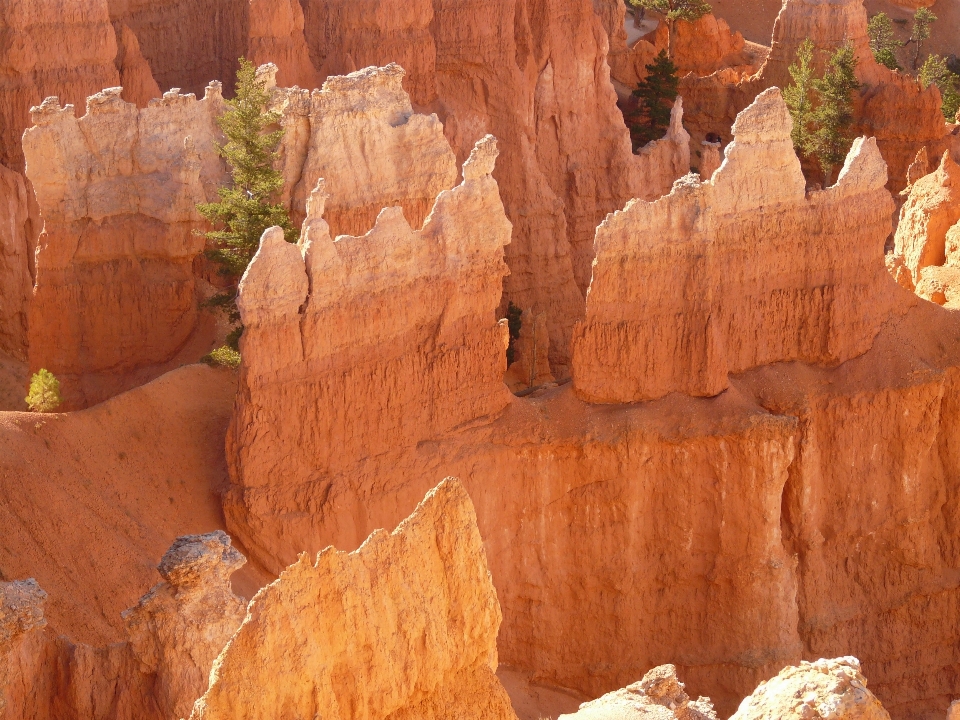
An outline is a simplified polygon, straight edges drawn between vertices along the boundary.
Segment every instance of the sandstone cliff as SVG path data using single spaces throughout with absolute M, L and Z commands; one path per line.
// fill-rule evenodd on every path
M 458 173 L 455 159 L 436 115 L 415 114 L 408 96 L 401 84 L 406 72 L 396 64 L 381 68 L 367 68 L 349 75 L 329 78 L 319 91 L 310 92 L 296 89 L 275 89 L 272 103 L 283 114 L 282 169 L 285 178 L 284 199 L 289 203 L 294 221 L 304 221 L 307 199 L 321 177 L 325 180 L 326 206 L 324 215 L 333 237 L 343 234 L 362 235 L 373 227 L 378 214 L 386 206 L 399 206 L 412 228 L 420 229 L 439 192 L 454 187 Z
M 948 152 L 944 154 L 937 170 L 920 178 L 913 183 L 906 201 L 902 207 L 894 241 L 894 252 L 902 261 L 909 275 L 908 288 L 919 284 L 925 268 L 947 265 L 960 265 L 960 249 L 955 242 L 948 242 L 948 234 L 952 232 L 960 238 L 960 167 L 953 161 Z
M 216 662 L 208 691 L 195 705 L 191 720 L 240 720 L 275 716 L 349 718 L 475 718 L 479 720 L 516 720 L 508 697 L 497 677 L 497 636 L 501 615 L 470 498 L 457 479 L 449 478 L 427 494 L 411 516 L 390 533 L 378 529 L 353 554 L 326 548 L 312 564 L 305 553 L 253 599 L 243 624 Z
M 32 109 L 33 126 L 23 136 L 27 168 L 44 220 L 36 258 L 36 288 L 30 307 L 29 340 L 31 369 L 46 368 L 59 377 L 67 407 L 84 407 L 160 374 L 190 339 L 199 322 L 192 262 L 203 248 L 203 238 L 193 233 L 203 223 L 195 203 L 214 199 L 226 172 L 214 146 L 220 134 L 215 121 L 223 106 L 218 84 L 210 86 L 203 100 L 172 90 L 142 110 L 120 98 L 120 88 L 111 88 L 88 98 L 86 115 L 78 119 L 69 105 L 63 109 L 55 97 Z
M 598 227 L 593 277 L 587 299 L 587 314 L 574 335 L 574 384 L 578 395 L 591 402 L 619 403 L 653 399 L 677 391 L 693 395 L 716 395 L 728 386 L 727 376 L 760 365 L 793 360 L 834 366 L 867 351 L 891 310 L 885 288 L 892 284 L 882 264 L 883 239 L 889 231 L 893 203 L 885 188 L 885 166 L 872 140 L 857 140 L 836 186 L 809 194 L 790 140 L 791 119 L 778 89 L 764 91 L 733 125 L 734 141 L 726 149 L 724 164 L 705 184 L 695 177 L 678 182 L 670 195 L 652 203 L 633 201 Z
M 160 570 L 165 579 L 144 596 L 139 605 L 125 613 L 130 640 L 100 648 L 74 643 L 47 628 L 42 609 L 47 594 L 33 581 L 0 583 L 0 716 L 5 720 L 28 718 L 35 720 L 175 720 L 188 714 L 195 700 L 205 691 L 212 663 L 243 620 L 246 602 L 231 593 L 228 577 L 245 559 L 230 546 L 230 538 L 220 531 L 211 534 L 179 538 L 161 560 Z
M 27 324 L 29 303 L 32 293 L 33 280 L 32 275 L 34 251 L 41 224 L 38 207 L 31 187 L 21 174 L 0 166 L 0 352 L 18 359 L 27 359 Z

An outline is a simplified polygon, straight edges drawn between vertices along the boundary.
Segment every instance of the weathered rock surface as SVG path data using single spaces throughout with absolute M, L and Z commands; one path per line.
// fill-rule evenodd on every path
M 166 579 L 143 597 L 139 605 L 125 613 L 130 640 L 103 647 L 76 644 L 44 627 L 43 604 L 47 594 L 33 581 L 0 583 L 0 657 L 5 661 L 0 668 L 0 719 L 30 718 L 36 720 L 173 720 L 186 716 L 207 685 L 212 663 L 239 626 L 245 614 L 245 601 L 232 594 L 228 577 L 244 560 L 221 530 L 211 534 L 178 538 L 161 562 L 160 569 Z
M 139 107 L 146 107 L 151 99 L 161 97 L 161 90 L 153 77 L 152 72 L 148 63 L 141 53 L 138 39 L 133 31 L 123 22 L 115 22 L 114 27 L 116 31 L 117 47 L 116 65 L 120 75 L 120 84 L 123 88 L 122 98 L 128 102 L 134 103 Z
M 197 295 L 192 265 L 205 240 L 193 232 L 203 224 L 195 203 L 213 200 L 226 172 L 214 145 L 220 136 L 215 120 L 223 107 L 218 85 L 214 84 L 202 100 L 172 90 L 142 110 L 120 98 L 120 88 L 111 88 L 88 98 L 86 115 L 79 119 L 53 97 L 31 111 L 34 124 L 23 136 L 27 168 L 44 220 L 36 258 L 36 288 L 30 307 L 29 337 L 31 369 L 46 368 L 58 376 L 67 407 L 84 407 L 161 374 L 198 329 Z
M 867 681 L 861 672 L 860 662 L 854 657 L 841 657 L 834 659 L 822 659 L 811 662 L 803 662 L 797 667 L 787 667 L 774 678 L 760 685 L 754 693 L 743 701 L 731 720 L 766 720 L 770 718 L 805 720 L 825 719 L 848 720 L 889 720 L 889 715 L 867 686 Z
M 18 359 L 26 359 L 27 345 L 28 310 L 33 286 L 32 272 L 34 251 L 41 224 L 38 207 L 31 187 L 22 175 L 0 165 L 0 352 Z
M 949 153 L 945 153 L 937 170 L 916 180 L 911 187 L 908 198 L 902 207 L 894 241 L 894 254 L 902 257 L 913 285 L 919 284 L 923 269 L 930 266 L 942 266 L 948 262 L 948 234 L 955 227 L 955 239 L 960 230 L 960 167 L 952 159 Z M 955 240 L 950 244 L 954 263 L 960 265 L 960 251 Z
M 249 0 L 248 48 L 245 57 L 256 65 L 274 63 L 278 68 L 277 82 L 284 86 L 297 86 L 310 89 L 320 86 L 320 77 L 312 64 L 304 35 L 304 14 L 299 0 Z
M 368 68 L 349 75 L 329 78 L 319 91 L 276 89 L 273 104 L 282 114 L 286 132 L 282 147 L 282 171 L 287 181 L 284 193 L 296 222 L 305 219 L 307 199 L 321 178 L 325 179 L 326 204 L 325 217 L 333 237 L 343 234 L 362 235 L 371 229 L 383 207 L 399 206 L 412 228 L 420 229 L 439 192 L 453 188 L 458 178 L 456 158 L 444 136 L 443 127 L 435 115 L 415 114 L 401 83 L 405 73 L 397 64 L 381 68 Z
M 653 203 L 635 201 L 607 218 L 597 231 L 596 254 L 585 319 L 577 328 L 574 341 L 574 384 L 578 395 L 591 402 L 620 403 L 654 399 L 678 390 L 691 395 L 716 395 L 728 386 L 727 375 L 770 363 L 795 360 L 833 366 L 867 351 L 891 310 L 885 287 L 893 284 L 883 266 L 883 239 L 889 232 L 893 203 L 887 191 L 885 166 L 872 139 L 856 141 L 836 187 L 809 194 L 790 140 L 791 119 L 778 89 L 765 91 L 738 117 L 723 165 L 707 184 L 695 177 L 678 182 L 671 194 Z
M 576 713 L 561 715 L 560 719 L 593 720 L 716 720 L 717 716 L 709 699 L 702 697 L 692 702 L 677 678 L 674 665 L 663 665 L 652 669 L 638 682 L 581 705 Z
M 253 599 L 243 625 L 217 660 L 207 693 L 198 701 L 190 717 L 194 720 L 237 720 L 285 715 L 293 717 L 439 718 L 458 717 L 491 720 L 516 720 L 508 697 L 497 678 L 497 636 L 501 615 L 470 497 L 456 478 L 448 478 L 428 494 L 413 513 L 391 533 L 377 529 L 357 551 L 348 554 L 328 547 L 311 563 L 305 553 Z

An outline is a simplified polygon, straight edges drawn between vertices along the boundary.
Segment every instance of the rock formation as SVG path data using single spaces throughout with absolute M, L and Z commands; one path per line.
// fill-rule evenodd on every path
M 509 699 L 497 678 L 497 636 L 501 615 L 470 498 L 457 479 L 449 477 L 427 495 L 414 512 L 391 533 L 377 529 L 357 551 L 348 554 L 328 547 L 311 563 L 305 553 L 253 599 L 243 625 L 217 660 L 208 691 L 195 705 L 191 720 L 239 720 L 283 715 L 293 717 L 439 718 L 466 717 L 487 720 L 516 720 Z
M 578 395 L 591 402 L 619 403 L 653 399 L 677 391 L 693 395 L 714 396 L 728 386 L 727 376 L 760 365 L 793 360 L 834 366 L 867 351 L 891 310 L 883 289 L 889 280 L 882 263 L 882 240 L 889 231 L 893 203 L 884 187 L 887 171 L 872 139 L 857 140 L 835 187 L 809 194 L 790 137 L 792 122 L 778 89 L 764 91 L 733 125 L 735 140 L 726 149 L 724 163 L 708 183 L 695 178 L 678 182 L 670 195 L 652 203 L 636 201 L 606 219 L 597 231 L 596 254 L 585 319 L 576 330 L 574 344 L 574 382 Z M 760 257 L 774 263 L 765 270 L 750 260 Z M 792 260 L 781 266 L 775 257 Z
M 663 665 L 652 669 L 638 682 L 581 705 L 578 712 L 560 716 L 560 720 L 566 719 L 587 720 L 643 720 L 647 718 L 687 720 L 716 720 L 717 716 L 708 698 L 702 697 L 692 702 L 684 690 L 684 685 L 678 681 L 674 665 Z
M 744 700 L 730 720 L 765 720 L 769 718 L 779 718 L 783 720 L 816 720 L 829 718 L 839 720 L 889 720 L 890 716 L 867 686 L 867 681 L 861 672 L 860 662 L 853 656 L 833 659 L 821 659 L 814 662 L 803 662 L 797 667 L 787 667 L 774 678 L 760 685 L 755 692 Z
M 122 98 L 142 108 L 147 106 L 150 100 L 161 96 L 161 91 L 153 76 L 149 65 L 141 53 L 138 39 L 132 30 L 125 24 L 121 22 L 114 22 L 117 40 L 117 54 L 115 62 L 120 75 L 120 84 L 123 88 Z
M 47 594 L 33 581 L 0 583 L 0 656 L 5 662 L 0 667 L 0 719 L 31 718 L 35 720 L 174 720 L 188 714 L 195 700 L 205 691 L 213 661 L 238 628 L 245 614 L 245 601 L 233 595 L 229 585 L 229 574 L 245 561 L 230 545 L 230 538 L 221 531 L 212 534 L 179 538 L 161 561 L 160 570 L 166 579 L 145 595 L 138 606 L 125 613 L 130 640 L 100 648 L 74 643 L 47 628 L 42 609 Z
M 394 63 L 384 68 L 368 68 L 343 77 L 330 77 L 319 91 L 276 89 L 272 103 L 282 114 L 286 131 L 282 147 L 282 171 L 287 180 L 284 194 L 295 220 L 304 220 L 307 200 L 320 178 L 325 179 L 326 205 L 325 216 L 333 237 L 343 234 L 362 235 L 371 229 L 383 207 L 399 205 L 411 227 L 419 229 L 439 193 L 455 186 L 458 174 L 455 157 L 443 134 L 443 127 L 435 115 L 416 115 L 401 84 L 405 71 Z
M 202 101 L 172 90 L 142 110 L 120 98 L 120 88 L 111 88 L 88 98 L 86 115 L 78 119 L 69 105 L 63 109 L 55 97 L 32 109 L 33 126 L 23 136 L 27 168 L 44 220 L 36 260 L 36 288 L 30 308 L 29 339 L 31 369 L 45 367 L 59 377 L 67 407 L 86 406 L 160 374 L 190 339 L 198 324 L 197 296 L 192 266 L 205 241 L 193 232 L 203 225 L 195 203 L 214 199 L 226 172 L 214 145 L 220 136 L 215 120 L 223 107 L 218 85 L 211 85 Z
M 256 65 L 272 63 L 278 67 L 277 82 L 284 86 L 298 86 L 309 89 L 318 88 L 321 79 L 311 62 L 304 35 L 304 16 L 299 0 L 249 0 L 248 48 L 245 57 Z
M 0 165 L 0 352 L 19 359 L 25 359 L 27 352 L 27 323 L 29 302 L 32 292 L 33 280 L 32 276 L 33 254 L 40 229 L 39 211 L 31 188 L 22 175 Z
M 960 167 L 952 159 L 949 153 L 945 153 L 937 170 L 920 178 L 913 183 L 906 201 L 901 209 L 900 219 L 894 239 L 894 254 L 903 258 L 903 264 L 909 274 L 908 288 L 919 284 L 925 267 L 949 265 L 960 265 L 960 248 L 956 247 L 956 242 L 948 243 L 948 233 L 960 234 Z

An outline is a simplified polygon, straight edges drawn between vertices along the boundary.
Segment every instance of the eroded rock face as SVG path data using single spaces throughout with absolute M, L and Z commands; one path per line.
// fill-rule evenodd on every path
M 879 701 L 867 687 L 867 681 L 861 672 L 860 663 L 854 656 L 832 659 L 821 659 L 814 662 L 803 662 L 797 667 L 787 667 L 774 678 L 760 685 L 754 693 L 743 701 L 731 720 L 765 720 L 769 718 L 780 718 L 784 720 L 834 719 L 839 720 L 889 720 L 889 715 Z
M 198 313 L 192 262 L 203 248 L 204 238 L 193 233 L 203 223 L 195 204 L 216 198 L 216 190 L 225 178 L 225 169 L 214 146 L 220 136 L 215 120 L 223 108 L 218 84 L 214 84 L 202 100 L 172 90 L 142 110 L 120 98 L 120 88 L 111 88 L 88 98 L 86 115 L 76 119 L 71 105 L 63 109 L 54 97 L 32 110 L 33 127 L 23 134 L 27 168 L 44 220 L 36 261 L 36 288 L 30 308 L 29 353 L 31 369 L 46 368 L 59 377 L 67 408 L 92 404 L 157 375 L 189 340 L 197 325 Z
M 0 352 L 18 359 L 26 359 L 27 347 L 28 308 L 32 292 L 33 280 L 32 276 L 33 254 L 41 224 L 38 207 L 31 187 L 22 175 L 0 165 Z
M 383 207 L 400 206 L 412 228 L 420 229 L 438 194 L 455 186 L 458 174 L 455 157 L 443 134 L 443 127 L 435 115 L 415 114 L 401 83 L 406 72 L 396 64 L 381 68 L 368 68 L 349 75 L 329 78 L 318 92 L 276 89 L 272 103 L 282 112 L 286 131 L 282 147 L 282 171 L 287 182 L 284 192 L 294 220 L 302 222 L 306 214 L 306 201 L 320 178 L 325 179 L 326 204 L 325 217 L 333 237 L 343 234 L 362 235 L 371 229 Z
M 195 705 L 191 720 L 237 720 L 274 716 L 279 712 L 294 717 L 438 718 L 463 717 L 484 720 L 516 720 L 508 696 L 494 674 L 497 667 L 497 633 L 501 617 L 472 503 L 457 479 L 449 477 L 427 495 L 414 512 L 391 533 L 377 529 L 357 551 L 348 554 L 327 547 L 312 565 L 305 553 L 253 599 L 245 621 L 215 664 L 208 692 Z
M 956 239 L 948 244 L 948 234 L 953 230 L 955 239 L 960 233 L 960 167 L 952 159 L 949 153 L 945 153 L 937 170 L 920 178 L 911 186 L 909 195 L 901 210 L 900 218 L 895 237 L 894 254 L 902 257 L 913 285 L 919 285 L 923 268 L 934 266 L 942 266 L 948 262 L 948 251 L 953 264 L 960 264 L 960 252 Z
M 179 537 L 161 561 L 160 570 L 165 579 L 142 598 L 138 605 L 124 613 L 130 640 L 103 647 L 76 644 L 46 628 L 42 605 L 47 595 L 33 580 L 0 584 L 0 719 L 31 718 L 35 720 L 173 720 L 188 716 L 195 700 L 205 691 L 212 663 L 242 622 L 247 604 L 230 591 L 229 575 L 245 562 L 222 530 L 211 534 Z
M 724 164 L 706 184 L 695 177 L 677 183 L 672 194 L 653 203 L 633 201 L 598 227 L 593 277 L 587 299 L 587 317 L 577 328 L 574 344 L 574 382 L 578 395 L 592 402 L 622 403 L 653 399 L 677 391 L 693 395 L 716 395 L 728 386 L 727 376 L 759 365 L 794 360 L 833 366 L 867 351 L 890 310 L 882 291 L 889 279 L 882 262 L 882 247 L 850 238 L 881 239 L 889 232 L 893 202 L 885 189 L 886 169 L 872 139 L 857 140 L 835 188 L 809 195 L 790 139 L 791 119 L 778 89 L 770 89 L 737 118 L 734 142 L 726 148 Z M 761 269 L 761 263 L 768 258 L 777 265 Z
M 164 716 L 176 718 L 188 717 L 195 699 L 205 691 L 213 662 L 240 625 L 246 612 L 246 602 L 232 593 L 229 577 L 247 561 L 231 544 L 230 538 L 222 530 L 204 535 L 183 536 L 177 539 L 161 560 L 158 570 L 165 581 L 157 585 L 141 598 L 139 604 L 123 613 L 132 651 L 146 672 L 157 676 L 153 697 Z
M 246 58 L 256 65 L 272 63 L 278 67 L 277 83 L 287 87 L 296 86 L 311 89 L 320 86 L 320 77 L 311 62 L 304 34 L 304 15 L 299 0 L 249 0 L 248 46 Z
M 677 678 L 675 667 L 671 665 L 663 665 L 649 670 L 641 681 L 581 705 L 578 712 L 560 716 L 561 719 L 592 720 L 644 720 L 654 718 L 658 720 L 716 720 L 717 716 L 709 698 L 702 697 L 692 702 Z
M 413 230 L 398 207 L 383 209 L 373 229 L 363 237 L 342 236 L 334 240 L 323 216 L 326 197 L 321 184 L 311 196 L 299 246 L 287 245 L 278 229 L 268 230 L 241 282 L 238 303 L 244 325 L 241 378 L 242 409 L 232 424 L 229 445 L 235 453 L 233 472 L 241 492 L 269 483 L 267 468 L 260 461 L 292 449 L 290 471 L 302 480 L 342 468 L 344 462 L 429 440 L 454 427 L 500 412 L 511 398 L 502 381 L 508 337 L 505 321 L 498 323 L 495 316 L 504 274 L 503 249 L 511 237 L 492 172 L 497 155 L 496 141 L 489 136 L 480 141 L 463 168 L 463 183 L 440 194 L 422 230 Z M 295 440 L 304 433 L 320 439 L 326 450 L 318 455 L 315 445 Z M 278 389 L 294 403 L 283 409 L 275 401 Z M 259 433 L 259 426 L 267 417 L 273 431 L 268 439 Z M 377 430 L 370 433 L 369 418 L 378 417 Z M 396 388 L 389 398 L 380 393 L 382 387 Z

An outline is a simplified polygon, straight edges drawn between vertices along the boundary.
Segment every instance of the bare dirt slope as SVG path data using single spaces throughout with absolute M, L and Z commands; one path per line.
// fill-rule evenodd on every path
M 0 581 L 35 577 L 49 596 L 45 613 L 52 627 L 76 641 L 98 644 L 124 639 L 120 614 L 161 579 L 154 567 L 175 537 L 225 528 L 218 493 L 225 479 L 224 438 L 237 385 L 234 373 L 193 364 L 171 372 L 146 385 L 82 412 L 43 415 L 21 412 L 0 412 Z M 234 576 L 237 591 L 248 598 L 265 578 L 248 565 Z
M 732 29 L 740 31 L 746 40 L 769 45 L 775 20 L 782 4 L 781 0 L 712 0 L 715 15 L 728 21 Z M 924 46 L 924 52 L 933 52 L 943 55 L 960 52 L 960 38 L 957 33 L 960 22 L 960 0 L 937 0 L 931 9 L 939 19 L 932 27 L 932 36 Z M 864 0 L 869 15 L 885 11 L 895 22 L 895 29 L 899 38 L 904 41 L 909 37 L 910 21 L 914 11 L 886 0 Z M 900 63 L 908 69 L 911 47 L 901 51 Z

